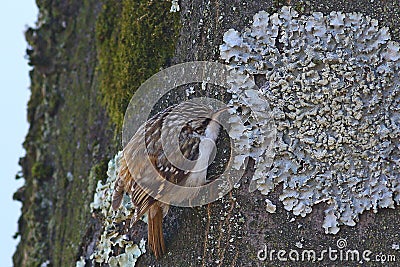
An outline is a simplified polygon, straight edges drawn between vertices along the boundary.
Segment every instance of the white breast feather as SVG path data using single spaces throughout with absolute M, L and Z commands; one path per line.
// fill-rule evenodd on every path
M 207 183 L 206 177 L 207 173 L 207 169 L 209 164 L 210 157 L 212 153 L 215 146 L 215 141 L 218 137 L 220 125 L 214 121 L 210 121 L 205 131 L 205 136 L 200 137 L 199 152 L 199 156 L 194 167 L 190 172 L 190 174 L 185 183 L 185 186 L 196 187 L 194 186 L 199 186 L 203 185 Z

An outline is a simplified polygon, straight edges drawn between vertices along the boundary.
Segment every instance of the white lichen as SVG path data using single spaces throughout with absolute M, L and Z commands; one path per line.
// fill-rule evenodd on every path
M 178 12 L 180 11 L 180 7 L 178 1 L 179 0 L 172 0 L 170 11 L 171 13 Z
M 186 96 L 188 97 L 194 94 L 195 92 L 194 86 L 191 86 L 185 90 Z
M 303 243 L 299 241 L 295 243 L 295 246 L 298 248 L 302 249 L 303 247 Z
M 77 261 L 75 266 L 78 267 L 85 267 L 86 262 L 84 257 L 82 255 L 78 261 Z
M 266 201 L 266 210 L 270 213 L 275 213 L 276 211 L 276 205 L 275 205 L 268 199 L 264 200 Z
M 67 172 L 67 176 L 66 176 L 68 181 L 71 182 L 72 182 L 74 178 L 72 173 L 71 172 Z
M 244 116 L 261 118 L 261 123 L 255 119 L 249 119 L 245 127 L 233 127 L 238 141 L 243 136 L 251 137 L 251 155 L 256 161 L 256 172 L 253 178 L 256 188 L 267 196 L 278 184 L 283 183 L 283 191 L 279 198 L 283 202 L 285 209 L 303 217 L 312 211 L 313 205 L 324 201 L 327 205 L 323 226 L 327 233 L 338 233 L 340 225 L 354 226 L 358 220 L 358 215 L 371 208 L 375 213 L 380 208 L 392 208 L 400 203 L 400 85 L 399 80 L 400 58 L 400 44 L 390 40 L 389 28 L 380 28 L 376 20 L 359 13 L 331 12 L 328 16 L 318 12 L 307 15 L 300 15 L 290 7 L 283 7 L 278 13 L 272 14 L 262 11 L 254 16 L 252 25 L 241 32 L 231 29 L 224 34 L 223 43 L 220 47 L 220 56 L 231 68 L 230 86 L 229 91 L 232 95 L 232 103 L 241 108 Z M 275 143 L 271 153 L 266 139 L 273 137 L 272 130 L 259 125 L 269 122 L 267 112 L 256 114 L 262 108 L 257 106 L 253 109 L 254 102 L 262 105 L 266 102 L 270 103 L 264 110 L 271 109 L 277 130 Z M 264 81 L 259 90 L 254 90 L 254 82 L 256 75 Z M 271 169 L 271 156 L 275 153 Z
M 258 167 L 254 175 L 258 177 L 267 171 L 271 165 L 274 154 L 273 144 L 276 137 L 276 131 L 271 111 L 264 97 L 260 91 L 254 89 L 255 85 L 253 78 L 248 74 L 244 74 L 233 68 L 227 78 L 228 82 L 231 86 L 228 90 L 232 94 L 232 98 L 230 104 L 236 107 L 236 111 L 229 110 L 235 112 L 241 115 L 242 119 L 236 116 L 230 116 L 229 121 L 230 127 L 229 136 L 233 139 L 233 143 L 237 151 L 242 151 L 243 153 L 236 155 L 232 164 L 233 168 L 240 169 L 243 165 L 249 155 L 255 159 Z
M 89 257 L 92 260 L 97 263 L 106 263 L 112 266 L 134 266 L 139 256 L 146 252 L 145 245 L 145 240 L 142 238 L 139 244 L 136 244 L 120 232 L 114 224 L 122 222 L 133 216 L 134 209 L 130 201 L 129 197 L 125 196 L 119 211 L 113 211 L 111 205 L 114 184 L 118 176 L 119 162 L 123 152 L 119 152 L 109 163 L 107 173 L 108 177 L 104 185 L 99 180 L 96 190 L 93 201 L 90 205 L 92 212 L 100 212 L 104 216 L 103 229 L 104 229 L 97 244 L 95 252 Z M 120 251 L 123 249 L 124 253 L 117 255 L 114 254 L 113 248 Z M 82 257 L 81 260 L 77 262 L 77 266 L 82 262 L 86 262 Z

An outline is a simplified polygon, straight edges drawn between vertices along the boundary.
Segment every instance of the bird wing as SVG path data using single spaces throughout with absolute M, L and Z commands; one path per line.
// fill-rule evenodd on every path
M 119 176 L 115 184 L 115 188 L 112 203 L 112 207 L 115 211 L 121 204 L 124 192 L 130 195 L 132 201 L 136 208 L 136 211 L 132 223 L 136 222 L 157 201 L 151 196 L 160 196 L 164 194 L 171 194 L 170 189 L 166 181 L 176 184 L 182 184 L 188 176 L 188 170 L 194 166 L 185 166 L 185 169 L 176 168 L 169 160 L 172 156 L 172 161 L 176 164 L 182 166 L 185 159 L 194 160 L 198 157 L 199 152 L 198 147 L 200 139 L 193 134 L 195 129 L 191 123 L 187 123 L 178 133 L 174 127 L 166 128 L 161 127 L 168 112 L 168 108 L 165 112 L 158 114 L 141 126 L 124 149 L 120 163 Z M 167 158 L 163 150 L 163 146 L 161 138 L 161 128 L 164 129 L 165 136 L 170 137 L 179 135 L 179 147 L 184 157 L 179 156 L 175 157 L 173 153 Z M 170 140 L 166 138 L 167 145 Z

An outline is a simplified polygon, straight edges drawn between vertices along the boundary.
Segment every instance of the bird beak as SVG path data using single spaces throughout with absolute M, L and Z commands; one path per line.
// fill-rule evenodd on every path
M 212 119 L 216 120 L 214 119 L 218 119 L 218 118 L 223 112 L 228 110 L 229 109 L 234 108 L 232 107 L 228 107 L 230 106 L 226 107 L 225 107 L 216 111 L 214 114 L 213 112 Z

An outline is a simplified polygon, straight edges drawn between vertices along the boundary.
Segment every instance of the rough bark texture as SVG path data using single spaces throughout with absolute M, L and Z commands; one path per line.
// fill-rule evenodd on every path
M 28 117 L 30 129 L 25 142 L 26 156 L 20 160 L 26 185 L 13 196 L 24 203 L 19 224 L 20 242 L 13 258 L 15 266 L 63 266 L 74 266 L 80 256 L 89 257 L 102 230 L 101 218 L 92 216 L 89 206 L 98 180 L 104 178 L 108 160 L 120 149 L 119 128 L 114 128 L 99 91 L 101 76 L 107 74 L 96 71 L 100 60 L 109 60 L 99 53 L 96 38 L 96 25 L 103 3 L 94 0 L 76 1 L 37 0 L 40 13 L 37 27 L 27 30 L 26 37 L 32 49 L 27 51 L 34 69 L 30 72 L 32 97 L 28 105 Z M 235 189 L 222 200 L 203 207 L 193 208 L 171 208 L 169 215 L 164 221 L 168 253 L 158 262 L 149 252 L 139 258 L 138 266 L 310 266 L 310 262 L 281 262 L 275 257 L 274 261 L 259 261 L 256 253 L 266 245 L 276 250 L 298 249 L 295 242 L 301 242 L 304 249 L 321 250 L 336 247 L 336 241 L 340 238 L 347 239 L 347 248 L 362 251 L 367 249 L 376 254 L 395 255 L 397 262 L 384 264 L 396 266 L 400 263 L 399 250 L 392 249 L 392 245 L 400 242 L 399 226 L 400 222 L 400 208 L 380 210 L 378 214 L 367 212 L 360 217 L 360 222 L 354 227 L 345 227 L 336 235 L 326 235 L 321 227 L 323 218 L 323 203 L 305 218 L 296 218 L 295 222 L 289 222 L 293 215 L 285 211 L 277 198 L 279 191 L 270 197 L 277 205 L 278 213 L 267 214 L 263 195 L 257 192 L 249 193 L 247 179 L 243 177 L 240 189 Z M 340 0 L 320 1 L 282 1 L 195 0 L 180 2 L 180 12 L 179 33 L 172 62 L 177 63 L 198 60 L 216 61 L 219 57 L 219 46 L 224 32 L 231 28 L 239 30 L 248 25 L 254 14 L 261 10 L 272 12 L 283 5 L 291 5 L 302 13 L 320 11 L 326 14 L 332 11 L 361 12 L 379 20 L 380 25 L 390 27 L 393 40 L 399 41 L 400 8 L 397 1 L 344 1 Z M 314 266 L 380 266 L 378 262 L 330 261 L 325 259 Z M 146 224 L 140 222 L 135 226 L 138 236 L 144 236 Z M 140 75 L 132 68 L 127 70 L 126 75 Z M 129 46 L 123 46 L 123 56 L 130 53 Z M 156 54 L 149 52 L 145 59 L 151 60 Z M 107 38 L 118 38 L 118 34 L 109 34 Z M 146 46 L 146 38 L 138 45 Z M 167 66 L 168 60 L 157 65 Z M 252 176 L 250 168 L 245 177 Z M 88 259 L 87 266 L 93 266 Z M 124 5 L 129 5 L 129 1 L 124 1 Z M 170 3 L 166 2 L 166 12 Z M 114 20 L 125 18 L 116 16 Z M 109 21 L 113 27 L 116 22 Z M 153 65 L 148 66 L 155 72 Z

